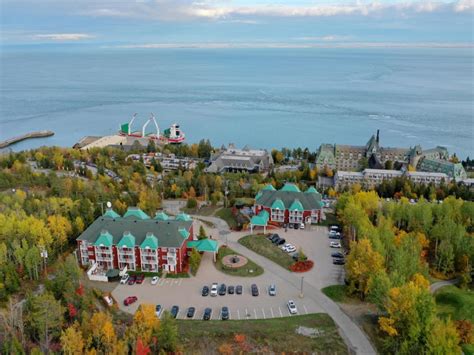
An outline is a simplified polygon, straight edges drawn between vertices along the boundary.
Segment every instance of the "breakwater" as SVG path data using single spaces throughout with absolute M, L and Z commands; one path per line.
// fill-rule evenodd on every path
M 38 138 L 48 137 L 54 135 L 54 131 L 45 130 L 41 130 L 43 131 L 37 131 L 28 133 L 2 141 L 0 141 L 0 149 L 5 148 L 9 146 L 19 142 L 27 139 Z

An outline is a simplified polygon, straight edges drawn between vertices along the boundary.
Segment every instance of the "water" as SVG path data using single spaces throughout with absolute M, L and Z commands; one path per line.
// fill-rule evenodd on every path
M 140 127 L 153 111 L 163 129 L 178 121 L 190 142 L 195 142 L 208 137 L 214 145 L 233 143 L 260 148 L 303 146 L 315 151 L 320 143 L 364 144 L 376 129 L 380 129 L 382 145 L 405 147 L 420 143 L 425 148 L 442 145 L 462 157 L 473 156 L 474 124 L 473 53 L 471 49 L 126 49 L 84 48 L 71 50 L 57 49 L 17 49 L 2 50 L 1 59 L 0 139 L 39 129 L 51 129 L 57 133 L 54 137 L 23 142 L 15 146 L 15 150 L 30 148 L 45 144 L 71 146 L 83 136 L 112 134 L 137 111 L 136 129 Z

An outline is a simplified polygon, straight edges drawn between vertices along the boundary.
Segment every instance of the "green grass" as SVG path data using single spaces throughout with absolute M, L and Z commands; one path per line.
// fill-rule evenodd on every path
M 347 286 L 345 285 L 333 285 L 325 287 L 321 290 L 325 295 L 334 301 L 343 303 L 347 301 L 348 298 L 347 293 Z
M 236 228 L 238 225 L 237 221 L 232 213 L 232 209 L 230 208 L 220 208 L 214 215 L 226 221 L 230 228 Z
M 295 262 L 290 255 L 282 251 L 279 247 L 274 245 L 273 243 L 266 239 L 267 235 L 249 235 L 237 240 L 240 244 L 257 253 L 271 260 L 286 269 L 288 269 Z
M 226 274 L 234 276 L 238 276 L 253 277 L 261 275 L 264 271 L 263 268 L 251 260 L 247 258 L 248 260 L 247 264 L 237 269 L 233 268 L 229 268 L 224 266 L 221 261 L 224 256 L 233 254 L 236 255 L 241 255 L 230 248 L 226 247 L 220 247 L 217 257 L 216 268 L 220 271 Z
M 216 211 L 219 207 L 218 206 L 208 205 L 200 208 L 196 208 L 190 209 L 185 207 L 180 210 L 188 214 L 194 214 L 206 216 L 212 216 Z
M 230 320 L 225 322 L 219 321 L 193 321 L 177 320 L 179 332 L 179 337 L 184 353 L 217 353 L 220 346 L 226 344 L 231 348 L 233 353 L 284 353 L 347 354 L 347 349 L 332 319 L 326 314 L 311 314 L 282 318 L 276 318 L 264 320 Z M 315 328 L 324 333 L 318 337 L 312 338 L 294 333 L 299 326 Z M 245 340 L 240 343 L 236 342 L 235 335 L 245 335 Z
M 474 289 L 468 289 L 464 290 L 454 286 L 446 286 L 435 292 L 435 298 L 438 310 L 438 314 L 442 317 L 450 316 L 454 320 L 467 319 L 474 323 Z
M 174 278 L 172 279 L 179 278 L 188 278 L 190 277 L 189 273 L 185 272 L 180 272 L 182 273 L 170 273 L 166 274 L 166 278 Z
M 332 225 L 339 224 L 336 215 L 333 213 L 327 213 L 325 214 L 326 218 L 325 220 L 320 222 L 318 225 L 324 226 L 328 226 Z

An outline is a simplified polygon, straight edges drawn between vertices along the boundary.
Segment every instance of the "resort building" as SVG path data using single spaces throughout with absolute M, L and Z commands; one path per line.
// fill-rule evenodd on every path
M 351 186 L 357 183 L 366 188 L 371 188 L 380 184 L 385 180 L 390 180 L 397 178 L 405 177 L 415 183 L 420 183 L 427 184 L 432 183 L 438 186 L 443 181 L 447 183 L 452 179 L 446 174 L 433 172 L 414 172 L 395 170 L 371 169 L 365 169 L 361 172 L 341 171 L 337 171 L 334 177 L 334 186 L 339 190 L 347 186 Z
M 187 215 L 182 213 L 173 218 L 168 217 L 164 212 L 158 212 L 153 219 L 138 208 L 128 208 L 127 212 L 122 216 L 110 209 L 97 219 L 77 238 L 79 261 L 82 266 L 97 264 L 97 268 L 104 270 L 112 269 L 154 272 L 161 270 L 172 273 L 178 273 L 183 271 L 188 259 L 188 254 L 196 245 L 193 232 L 193 220 Z M 213 242 L 214 248 L 218 248 L 215 241 L 209 241 Z
M 303 192 L 294 184 L 290 183 L 286 183 L 280 190 L 276 190 L 272 185 L 268 185 L 264 188 L 256 195 L 254 209 L 255 216 L 251 220 L 251 225 L 265 226 L 270 222 L 281 224 L 286 223 L 318 223 L 321 218 L 321 210 L 323 205 L 321 201 L 321 196 L 315 188 L 311 187 Z
M 268 172 L 273 165 L 273 159 L 270 153 L 266 150 L 258 150 L 250 149 L 247 145 L 242 149 L 237 149 L 233 144 L 229 144 L 228 148 L 223 147 L 211 156 L 211 165 L 205 170 L 211 173 L 234 172 L 244 172 L 255 173 Z

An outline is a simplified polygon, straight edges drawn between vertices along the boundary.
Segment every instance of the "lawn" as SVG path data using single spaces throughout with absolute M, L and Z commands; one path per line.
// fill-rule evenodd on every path
M 286 269 L 290 269 L 288 267 L 294 263 L 294 261 L 290 255 L 282 251 L 279 247 L 274 245 L 273 243 L 266 239 L 267 235 L 249 235 L 242 238 L 238 241 L 240 244 L 253 251 L 271 260 Z
M 180 210 L 188 214 L 194 214 L 206 216 L 212 216 L 216 211 L 219 207 L 214 205 L 206 205 L 208 206 L 203 206 L 200 208 L 196 208 L 190 209 L 185 207 Z
M 216 268 L 220 271 L 226 274 L 234 276 L 239 276 L 252 277 L 261 275 L 264 271 L 262 267 L 256 264 L 256 263 L 249 259 L 247 264 L 241 267 L 236 269 L 230 268 L 225 267 L 221 262 L 221 260 L 224 256 L 233 254 L 236 255 L 241 255 L 230 248 L 224 246 L 219 248 L 217 257 Z
M 232 213 L 232 209 L 230 208 L 221 208 L 214 214 L 218 217 L 226 221 L 230 228 L 236 228 L 238 225 L 237 221 L 235 217 Z
M 177 320 L 183 352 L 202 353 L 284 353 L 347 354 L 347 349 L 332 319 L 326 314 L 311 314 L 284 318 L 276 318 L 264 320 L 231 320 L 224 323 L 220 321 L 193 321 Z M 322 334 L 313 338 L 298 334 L 294 331 L 300 326 L 302 326 L 319 330 Z
M 349 297 L 347 295 L 346 290 L 347 286 L 345 285 L 332 285 L 326 287 L 320 290 L 325 294 L 325 295 L 331 299 L 336 302 L 347 302 Z

